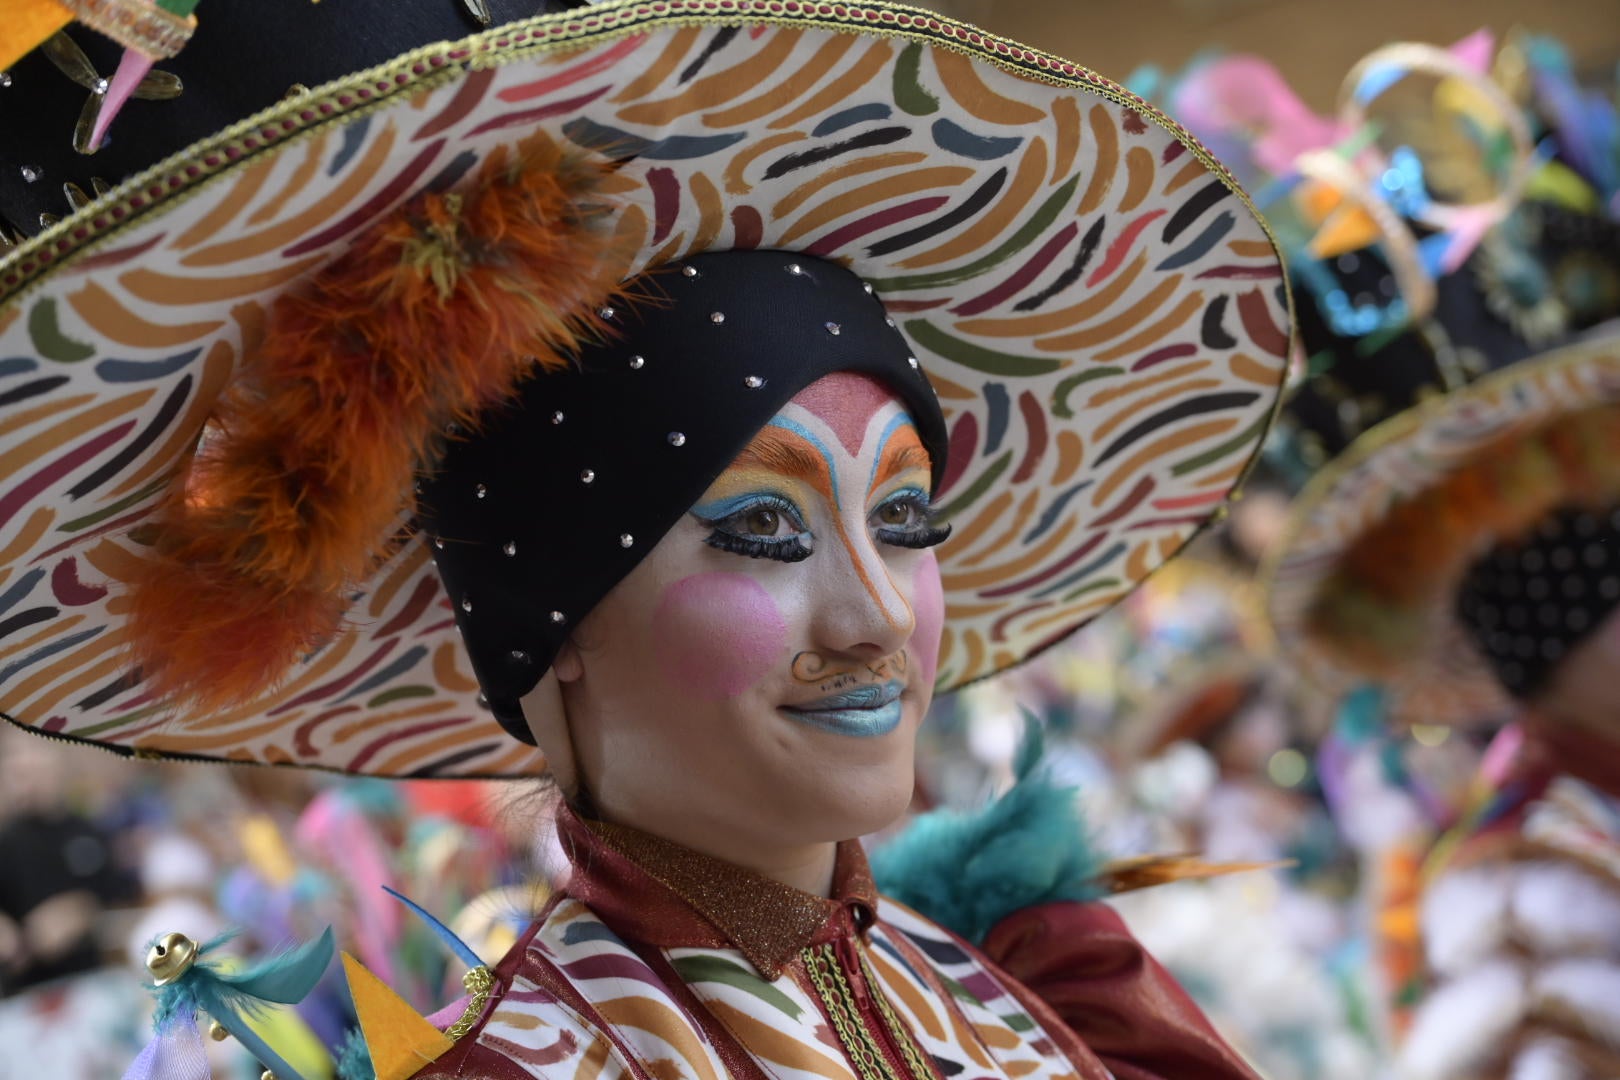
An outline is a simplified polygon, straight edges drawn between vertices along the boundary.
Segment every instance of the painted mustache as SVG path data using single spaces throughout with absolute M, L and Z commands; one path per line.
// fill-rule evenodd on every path
M 781 711 L 793 720 L 834 733 L 859 737 L 877 737 L 895 730 L 902 718 L 901 698 L 905 685 L 895 679 L 882 683 L 849 688 L 801 706 L 782 706 Z
M 906 676 L 909 666 L 909 658 L 905 649 L 875 662 L 836 665 L 819 653 L 807 651 L 796 654 L 792 662 L 792 673 L 795 680 L 804 683 L 824 682 L 867 674 L 877 679 L 884 680 Z

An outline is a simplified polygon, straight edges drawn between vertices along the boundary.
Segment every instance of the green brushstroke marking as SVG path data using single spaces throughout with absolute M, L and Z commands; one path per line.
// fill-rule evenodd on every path
M 1249 427 L 1231 439 L 1194 457 L 1175 464 L 1171 470 L 1173 476 L 1182 476 L 1219 460 L 1238 450 L 1257 439 L 1266 426 L 1268 417 L 1262 416 Z
M 396 701 L 406 699 L 432 696 L 435 692 L 433 688 L 425 685 L 416 684 L 393 688 L 378 694 L 367 702 L 367 708 L 375 708 Z
M 1103 588 L 1118 586 L 1121 581 L 1116 577 L 1110 577 L 1081 585 L 1063 596 L 1059 603 L 1069 603 L 1083 595 Z
M 1066 377 L 1059 382 L 1053 391 L 1052 400 L 1052 411 L 1055 416 L 1066 419 L 1072 418 L 1076 415 L 1067 400 L 1074 389 L 1083 384 L 1097 379 L 1125 373 L 1124 369 L 1117 366 L 1101 366 Z
M 905 327 L 912 341 L 922 347 L 963 366 L 984 373 L 1004 377 L 1028 377 L 1048 374 L 1061 368 L 1065 361 L 1057 358 L 1033 357 L 1007 353 L 980 346 L 952 335 L 927 320 L 915 319 L 906 322 Z
M 28 331 L 33 345 L 37 352 L 46 359 L 62 363 L 73 363 L 82 361 L 94 355 L 95 349 L 92 345 L 80 342 L 68 337 L 61 331 L 57 316 L 56 300 L 50 298 L 42 298 L 30 309 L 28 317 Z
M 923 88 L 920 81 L 922 46 L 920 42 L 913 42 L 904 48 L 896 64 L 893 77 L 893 94 L 896 105 L 909 115 L 920 116 L 932 114 L 939 109 L 939 99 Z
M 727 985 L 745 992 L 771 1005 L 796 1020 L 802 1016 L 802 1008 L 789 997 L 770 983 L 746 968 L 724 957 L 708 955 L 695 955 L 671 959 L 672 965 L 687 983 L 709 982 Z
M 1051 195 L 1014 235 L 999 248 L 973 262 L 957 268 L 918 275 L 883 279 L 871 278 L 870 283 L 881 292 L 894 292 L 956 284 L 973 279 L 1014 256 L 1042 235 L 1072 198 L 1081 176 L 1076 175 Z
M 104 520 L 155 494 L 166 486 L 169 481 L 168 477 L 162 477 L 128 496 L 89 514 L 64 523 L 57 527 L 56 531 L 66 533 L 75 532 Z
M 1014 454 L 1013 450 L 1008 450 L 953 501 L 939 511 L 939 520 L 948 521 L 957 513 L 969 506 L 984 494 L 1010 465 Z

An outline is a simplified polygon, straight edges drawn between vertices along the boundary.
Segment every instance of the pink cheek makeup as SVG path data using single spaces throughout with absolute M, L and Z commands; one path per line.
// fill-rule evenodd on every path
M 929 550 L 917 570 L 916 587 L 913 605 L 914 627 L 909 651 L 916 664 L 915 685 L 931 687 L 936 675 L 945 608 L 941 581 L 935 554 Z
M 703 701 L 725 701 L 747 690 L 783 660 L 787 642 L 787 625 L 772 598 L 756 580 L 742 573 L 712 572 L 687 577 L 668 587 L 661 596 L 652 621 L 656 660 L 665 679 Z

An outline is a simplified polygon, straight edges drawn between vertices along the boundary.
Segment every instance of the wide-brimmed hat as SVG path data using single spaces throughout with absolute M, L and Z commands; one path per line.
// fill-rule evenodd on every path
M 221 396 L 261 341 L 268 310 L 414 198 L 470 185 L 493 155 L 533 136 L 614 165 L 599 190 L 631 274 L 711 250 L 782 248 L 842 264 L 869 283 L 911 345 L 945 412 L 951 447 L 935 500 L 955 534 L 938 552 L 948 610 L 936 683 L 946 691 L 1012 666 L 1075 630 L 1178 551 L 1242 479 L 1274 410 L 1289 345 L 1290 306 L 1275 245 L 1235 181 L 1182 129 L 1116 85 L 1065 61 L 924 11 L 879 3 L 817 4 L 778 0 L 621 0 L 408 50 L 380 66 L 297 93 L 132 177 L 16 249 L 0 266 L 0 714 L 35 731 L 142 755 L 317 766 L 378 775 L 521 776 L 543 767 L 537 752 L 508 738 L 483 706 L 428 550 L 402 504 L 395 539 L 349 602 L 345 629 L 286 673 L 274 690 L 221 711 L 158 700 L 128 660 L 126 582 L 153 550 L 143 525 L 195 448 Z M 202 48 L 209 20 L 234 17 L 204 10 L 192 49 Z
M 1337 696 L 1369 682 L 1385 687 L 1391 718 L 1408 723 L 1456 724 L 1504 719 L 1517 707 L 1458 611 L 1458 590 L 1471 566 L 1499 543 L 1518 541 L 1550 515 L 1603 498 L 1614 477 L 1593 478 L 1587 454 L 1611 457 L 1620 436 L 1620 337 L 1610 333 L 1503 366 L 1462 389 L 1430 398 L 1370 428 L 1317 474 L 1298 497 L 1288 535 L 1266 569 L 1270 611 L 1284 652 L 1322 689 Z M 1571 601 L 1548 595 L 1561 621 Z

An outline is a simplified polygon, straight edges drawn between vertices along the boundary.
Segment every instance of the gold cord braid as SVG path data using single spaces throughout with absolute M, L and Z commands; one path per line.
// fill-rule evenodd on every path
M 810 978 L 827 1009 L 841 1043 L 856 1066 L 862 1080 L 900 1080 L 879 1048 L 871 1033 L 862 1022 L 851 990 L 836 959 L 833 946 L 829 944 L 805 950 L 802 955 Z
M 495 985 L 495 979 L 489 968 L 481 965 L 469 969 L 463 977 L 463 986 L 471 995 L 461 1017 L 444 1031 L 445 1036 L 453 1041 L 457 1041 L 470 1032 L 477 1023 Z
M 931 1077 L 934 1072 L 914 1042 L 909 1031 L 894 1011 L 876 979 L 872 968 L 865 957 L 863 948 L 860 961 L 870 994 L 875 1002 L 882 1017 L 911 1069 L 917 1077 Z

